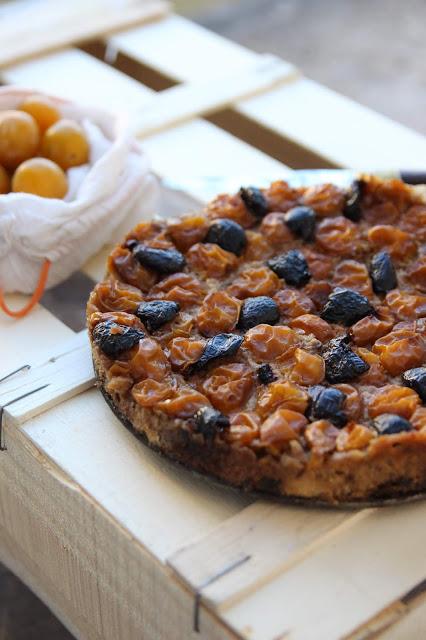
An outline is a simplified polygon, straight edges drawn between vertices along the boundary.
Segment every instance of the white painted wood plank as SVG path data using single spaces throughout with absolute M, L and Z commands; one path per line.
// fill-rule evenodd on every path
M 86 331 L 82 331 L 70 340 L 53 348 L 46 349 L 43 355 L 43 361 L 33 366 L 29 369 L 0 382 L 0 406 L 6 407 L 3 420 L 19 427 L 27 420 L 59 404 L 67 399 L 84 391 L 94 385 L 95 381 L 89 343 Z
M 221 77 L 225 70 L 229 72 L 236 72 L 256 61 L 257 54 L 177 15 L 170 15 L 161 21 L 121 32 L 108 39 L 109 44 L 133 58 L 146 61 L 155 68 L 169 76 L 184 79 L 189 82 L 197 81 L 207 76 L 212 79 Z
M 74 335 L 73 331 L 66 326 L 47 310 L 40 305 L 36 305 L 29 315 L 23 318 L 17 319 L 10 318 L 0 311 L 1 350 L 0 369 L 0 379 L 15 369 L 25 364 L 31 365 L 39 360 L 46 349 L 52 348 L 62 341 Z M 11 309 L 21 309 L 28 300 L 27 296 L 14 294 L 6 296 L 6 302 Z
M 42 415 L 27 422 L 22 429 L 39 449 L 55 463 L 94 500 L 98 502 L 141 543 L 162 561 L 179 548 L 196 538 L 206 534 L 221 522 L 236 513 L 249 503 L 249 498 L 222 487 L 218 487 L 182 468 L 169 462 L 148 448 L 123 427 L 113 415 L 97 390 L 91 390 L 72 398 Z M 7 439 L 9 426 L 4 433 Z
M 253 97 L 293 80 L 298 72 L 276 57 L 268 55 L 259 55 L 253 64 L 236 73 L 225 71 L 219 81 L 213 81 L 209 78 L 192 83 L 179 84 L 154 95 L 151 102 L 132 114 L 130 127 L 132 132 L 140 138 L 146 137 L 158 132 L 188 121 L 198 116 L 208 115 L 226 107 L 231 106 L 234 102 Z
M 342 523 L 348 526 L 368 512 L 364 512 L 354 515 L 341 511 L 310 509 L 284 506 L 273 502 L 259 501 L 225 522 L 203 539 L 192 544 L 168 559 L 168 563 L 190 586 L 204 598 L 204 591 L 208 589 L 208 603 L 216 609 L 220 607 L 228 607 L 250 594 L 285 571 L 290 564 L 300 561 L 300 553 L 304 556 L 313 552 L 322 541 L 328 538 L 331 532 L 336 535 Z
M 401 168 L 425 169 L 426 141 L 425 137 L 308 79 L 299 79 L 254 98 L 238 102 L 235 108 L 243 114 L 338 165 L 356 168 L 379 168 L 387 169 Z M 212 81 L 219 78 L 224 69 L 242 69 L 252 61 L 254 53 L 242 47 L 235 45 L 184 19 L 170 16 L 166 20 L 116 35 L 111 40 L 114 46 L 136 59 L 178 81 L 185 82 L 194 82 L 203 78 L 208 74 Z M 161 41 L 168 42 L 166 47 L 158 46 Z
M 398 507 L 374 510 L 338 535 L 276 579 L 234 607 L 222 613 L 225 620 L 245 638 L 268 640 L 283 637 L 293 640 L 339 640 L 400 597 L 426 577 L 426 556 L 424 552 L 424 519 L 426 515 L 426 502 Z M 208 597 L 209 587 L 204 591 Z
M 338 165 L 359 169 L 424 169 L 426 162 L 426 137 L 419 134 L 325 87 L 305 78 L 286 85 L 266 94 L 239 103 L 238 108 L 244 114 L 260 122 L 269 128 L 328 159 Z
M 75 49 L 67 49 L 51 55 L 46 55 L 30 61 L 3 69 L 0 73 L 3 81 L 25 87 L 33 88 L 38 91 L 49 93 L 74 101 L 97 106 L 109 111 L 122 111 L 142 106 L 152 99 L 152 91 L 138 82 L 82 51 Z
M 0 24 L 0 66 L 9 64 L 80 41 L 112 33 L 112 32 L 164 16 L 170 6 L 161 0 L 143 0 L 139 2 L 122 0 L 118 3 L 105 0 L 75 0 L 71 3 L 58 2 L 54 0 L 40 0 L 33 4 L 22 3 L 17 12 L 6 5 L 2 8 Z M 38 28 L 34 29 L 35 14 L 43 15 L 43 19 Z

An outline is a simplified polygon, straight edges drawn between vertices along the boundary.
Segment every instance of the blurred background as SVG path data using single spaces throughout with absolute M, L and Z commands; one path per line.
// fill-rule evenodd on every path
M 291 62 L 302 69 L 305 75 L 426 135 L 426 93 L 425 70 L 426 48 L 425 28 L 426 20 L 426 0 L 305 0 L 176 0 L 174 4 L 177 12 L 228 38 L 259 52 L 271 52 Z M 0 640 L 71 640 L 71 636 L 40 602 L 12 575 L 0 565 Z

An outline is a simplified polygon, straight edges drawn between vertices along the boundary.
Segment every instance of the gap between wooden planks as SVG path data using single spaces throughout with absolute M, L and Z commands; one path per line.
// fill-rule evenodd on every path
M 423 524 L 426 513 L 426 503 L 374 510 L 329 540 L 310 555 L 230 609 L 223 612 L 223 617 L 236 631 L 243 632 L 242 621 L 249 625 L 256 640 L 270 640 L 287 631 L 290 638 L 300 640 L 342 638 L 369 621 L 380 611 L 398 599 L 424 579 L 426 570 L 425 564 Z
M 189 586 L 213 607 L 222 611 L 231 607 L 302 560 L 333 536 L 338 535 L 342 529 L 352 525 L 359 519 L 367 516 L 368 510 L 353 512 L 301 507 L 288 507 L 272 502 L 258 501 L 222 524 L 214 531 L 203 539 L 168 558 L 168 563 Z
M 252 619 L 272 616 L 276 621 L 267 632 L 257 624 L 255 638 L 327 638 L 346 638 L 350 640 L 367 640 L 390 628 L 422 603 L 426 588 L 426 567 L 421 539 L 422 533 L 421 519 L 426 505 L 407 507 L 413 514 L 410 521 L 403 506 L 393 509 L 369 509 L 350 514 L 329 510 L 322 511 L 297 508 L 291 512 L 279 505 L 256 503 L 220 525 L 215 531 L 169 558 L 168 562 L 181 578 L 194 589 L 200 602 L 204 602 L 220 613 L 232 628 L 248 638 L 253 636 L 249 633 L 245 635 L 241 620 L 245 619 L 244 613 L 254 609 Z M 342 567 L 343 580 L 347 579 L 350 593 L 351 572 L 357 574 L 355 545 L 341 544 L 347 536 L 356 537 L 356 531 L 362 532 L 356 544 L 368 547 L 377 533 L 377 527 L 381 528 L 385 548 L 389 548 L 388 534 L 393 541 L 392 531 L 397 520 L 405 522 L 411 535 L 417 525 L 417 538 L 410 541 L 418 555 L 418 566 L 405 573 L 401 570 L 401 582 L 397 573 L 390 588 L 388 584 L 377 585 L 379 594 L 374 596 L 384 610 L 377 613 L 371 606 L 371 596 L 360 602 L 357 629 L 351 632 L 346 619 L 348 613 L 346 609 L 339 613 L 339 598 L 334 609 L 332 597 L 325 605 L 324 591 L 335 597 L 326 567 L 318 574 L 323 576 L 324 585 L 320 586 L 315 572 L 308 567 L 322 554 L 331 554 L 330 568 L 332 576 L 343 551 L 349 560 L 354 555 L 354 563 Z M 334 611 L 327 617 L 334 620 L 329 626 L 312 621 L 309 611 L 318 616 L 317 607 L 311 606 L 308 590 L 313 598 L 312 603 L 319 598 L 325 612 Z M 306 611 L 302 608 L 299 615 L 286 625 L 285 602 L 291 608 L 297 600 L 296 592 L 306 600 Z M 382 574 L 385 569 L 383 561 L 400 565 L 404 558 L 403 545 L 394 549 L 396 560 L 390 552 L 379 564 Z M 293 574 L 304 576 L 306 587 L 292 593 L 286 582 L 287 574 L 291 585 Z M 257 599 L 265 591 L 270 597 L 258 604 Z M 312 581 L 319 590 L 317 597 L 309 586 Z M 371 583 L 371 576 L 365 566 L 365 581 Z M 406 594 L 401 593 L 402 585 L 411 586 Z M 371 551 L 373 555 L 378 552 L 372 545 Z M 283 608 L 277 603 L 283 597 Z M 274 581 L 281 586 L 273 589 Z M 234 614 L 236 609 L 240 612 L 238 618 Z M 267 602 L 270 612 L 264 610 Z M 388 593 L 381 596 L 380 589 Z

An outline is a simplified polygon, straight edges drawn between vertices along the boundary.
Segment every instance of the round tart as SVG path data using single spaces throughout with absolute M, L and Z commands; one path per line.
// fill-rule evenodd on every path
M 266 189 L 242 188 L 237 195 L 219 195 L 204 211 L 169 220 L 155 220 L 139 224 L 109 256 L 106 279 L 95 287 L 88 304 L 87 317 L 96 374 L 101 390 L 116 414 L 151 446 L 188 467 L 245 490 L 265 492 L 288 498 L 335 503 L 378 502 L 421 494 L 426 488 L 426 319 L 426 202 L 421 191 L 402 182 L 365 176 L 346 191 L 330 184 L 296 189 L 279 180 Z

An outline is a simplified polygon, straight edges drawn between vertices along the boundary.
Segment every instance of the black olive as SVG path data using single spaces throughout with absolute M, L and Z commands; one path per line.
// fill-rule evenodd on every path
M 239 193 L 240 196 L 249 212 L 257 218 L 261 218 L 265 216 L 268 212 L 268 203 L 266 199 L 261 190 L 255 187 L 246 187 L 248 188 L 241 187 Z
M 324 347 L 322 354 L 325 364 L 325 375 L 327 380 L 333 384 L 349 382 L 369 370 L 370 366 L 346 344 L 347 337 L 331 339 Z
M 180 252 L 175 249 L 162 249 L 150 247 L 140 244 L 139 244 L 133 249 L 133 254 L 138 261 L 144 266 L 149 268 L 161 274 L 169 274 L 181 271 L 184 267 L 186 263 L 184 256 Z
M 285 215 L 285 221 L 288 227 L 293 234 L 307 241 L 313 240 L 315 235 L 316 214 L 312 208 L 304 206 L 298 206 L 289 210 Z
M 267 266 L 281 278 L 283 278 L 288 285 L 298 287 L 302 287 L 310 280 L 311 276 L 307 262 L 303 254 L 297 250 L 290 250 L 288 253 L 278 256 L 267 261 Z
M 225 250 L 233 253 L 238 256 L 242 253 L 247 243 L 246 235 L 244 229 L 236 222 L 227 218 L 223 219 L 217 219 L 211 224 L 204 241 L 210 243 L 215 243 Z
M 426 367 L 418 367 L 405 371 L 402 375 L 402 380 L 404 384 L 414 390 L 418 394 L 422 401 L 422 402 L 426 403 Z
M 193 420 L 196 431 L 203 434 L 206 439 L 213 439 L 216 433 L 224 431 L 230 425 L 230 421 L 228 417 L 215 409 L 206 406 L 199 409 L 194 415 Z
M 139 244 L 137 240 L 133 238 L 131 238 L 125 242 L 124 246 L 130 250 L 133 251 L 134 248 Z
M 93 338 L 95 342 L 106 355 L 112 358 L 115 358 L 124 352 L 130 349 L 138 343 L 140 339 L 144 338 L 145 334 L 140 330 L 132 327 L 118 324 L 112 321 L 106 321 L 96 325 L 93 331 Z
M 245 300 L 242 305 L 239 317 L 238 326 L 241 330 L 245 331 L 259 324 L 265 324 L 274 325 L 279 319 L 280 314 L 277 303 L 271 298 L 267 296 L 257 296 Z
M 366 316 L 375 314 L 374 308 L 366 297 L 350 289 L 342 288 L 336 288 L 329 296 L 327 301 L 320 315 L 320 317 L 330 323 L 337 323 L 349 326 Z
M 381 251 L 373 256 L 370 267 L 370 274 L 372 281 L 374 291 L 378 294 L 384 294 L 397 287 L 397 279 L 396 272 L 389 253 L 385 251 Z
M 398 415 L 394 414 L 381 414 L 374 419 L 374 426 L 378 432 L 382 435 L 389 435 L 413 430 L 413 426 L 409 421 L 402 417 Z
M 364 186 L 364 182 L 361 180 L 355 180 L 352 184 L 348 192 L 346 202 L 344 206 L 343 211 L 344 215 L 349 219 L 355 222 L 359 221 L 361 217 L 361 205 L 363 194 Z
M 274 381 L 276 378 L 270 365 L 268 364 L 264 364 L 259 366 L 257 370 L 257 375 L 258 381 L 262 384 L 268 384 Z
M 347 396 L 339 390 L 318 385 L 310 388 L 308 392 L 311 398 L 310 417 L 315 420 L 320 419 L 326 419 L 333 423 L 336 427 L 342 427 L 347 423 L 348 419 L 346 415 L 342 410 L 343 404 Z
M 149 302 L 144 302 L 139 305 L 137 309 L 136 314 L 140 320 L 144 323 L 145 327 L 151 332 L 159 328 L 166 323 L 174 319 L 180 309 L 180 307 L 178 303 L 172 301 L 160 300 Z
M 243 337 L 236 334 L 228 333 L 221 333 L 209 339 L 206 344 L 203 353 L 200 358 L 187 369 L 189 375 L 202 370 L 212 362 L 220 358 L 232 356 L 237 352 L 243 341 Z

